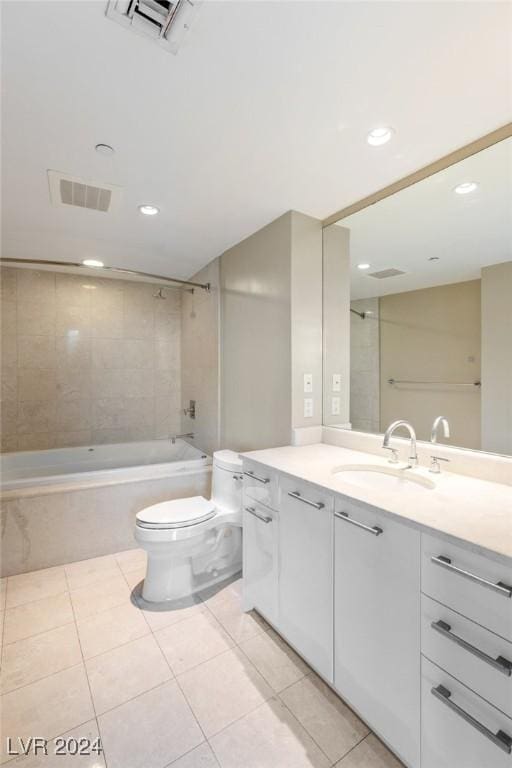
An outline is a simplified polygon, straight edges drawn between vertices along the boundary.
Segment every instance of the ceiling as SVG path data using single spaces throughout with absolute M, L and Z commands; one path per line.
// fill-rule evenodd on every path
M 510 4 L 499 2 L 204 2 L 177 56 L 105 18 L 106 1 L 17 2 L 2 2 L 3 132 L 3 257 L 68 259 L 99 258 L 110 264 L 185 278 L 229 247 L 291 208 L 322 218 L 509 121 L 512 117 Z M 56 169 L 92 182 L 117 184 L 123 188 L 120 207 L 111 213 L 50 206 L 46 169 Z M 395 127 L 394 140 L 379 149 L 365 143 L 368 129 L 383 124 Z M 136 211 L 140 203 L 152 203 L 162 208 L 159 217 L 143 217 Z M 117 150 L 112 158 L 101 157 L 93 148 L 99 142 L 110 144 Z
M 338 224 L 350 230 L 351 294 L 353 299 L 374 297 L 445 284 L 481 278 L 481 267 L 512 260 L 512 139 L 507 139 L 359 212 L 341 220 Z M 370 273 L 390 268 L 400 269 L 406 274 L 384 279 L 371 278 Z M 474 192 L 461 195 L 453 191 L 461 183 L 472 181 L 479 185 Z M 357 264 L 371 264 L 370 269 L 363 271 L 358 269 Z

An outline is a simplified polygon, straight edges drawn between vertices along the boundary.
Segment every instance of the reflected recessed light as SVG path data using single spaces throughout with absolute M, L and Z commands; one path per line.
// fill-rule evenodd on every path
M 366 263 L 362 263 L 357 265 L 358 269 L 362 270 L 366 270 L 370 268 L 371 265 Z
M 155 206 L 146 204 L 145 205 L 141 205 L 139 206 L 139 210 L 142 214 L 146 215 L 151 216 L 155 215 L 159 213 L 159 208 Z
M 100 154 L 104 155 L 105 156 L 111 156 L 116 153 L 115 152 L 114 148 L 108 144 L 100 143 L 95 146 L 95 150 Z
M 454 188 L 454 192 L 458 194 L 466 194 L 470 193 L 474 191 L 478 188 L 478 184 L 475 182 L 465 182 L 460 184 Z
M 104 267 L 104 263 L 101 261 L 93 259 L 86 259 L 82 261 L 82 265 L 89 267 L 101 268 Z
M 378 146 L 382 145 L 386 143 L 390 140 L 392 136 L 394 131 L 391 127 L 378 127 L 373 129 L 368 133 L 367 137 L 367 141 L 370 145 L 374 146 Z

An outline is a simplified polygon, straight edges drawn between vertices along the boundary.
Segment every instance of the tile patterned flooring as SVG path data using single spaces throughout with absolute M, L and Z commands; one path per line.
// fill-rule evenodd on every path
M 401 764 L 272 629 L 256 613 L 243 613 L 240 606 L 241 581 L 237 580 L 179 604 L 170 611 L 153 611 L 138 596 L 138 587 L 145 574 L 145 554 L 140 549 L 0 579 L 0 636 L 2 640 L 2 666 L 0 676 L 2 736 L 0 763 L 23 768 L 274 768 L 400 768 Z M 6 755 L 6 736 L 101 738 L 104 752 L 101 756 L 57 756 L 17 757 Z

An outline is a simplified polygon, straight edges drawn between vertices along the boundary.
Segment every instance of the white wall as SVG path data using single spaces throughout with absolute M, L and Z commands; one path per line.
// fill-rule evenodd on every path
M 324 393 L 324 425 L 339 425 L 348 424 L 350 417 L 350 253 L 349 248 L 350 234 L 349 230 L 336 225 L 331 225 L 323 230 L 323 303 Z M 341 392 L 334 392 L 332 388 L 332 377 L 335 372 L 341 374 Z M 340 397 L 340 415 L 332 414 L 332 397 Z
M 482 450 L 512 455 L 512 261 L 482 269 Z

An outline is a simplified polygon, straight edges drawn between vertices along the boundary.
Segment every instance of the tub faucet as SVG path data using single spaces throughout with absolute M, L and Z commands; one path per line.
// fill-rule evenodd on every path
M 176 435 L 170 437 L 171 443 L 175 444 L 177 439 L 185 438 L 194 439 L 195 435 L 194 433 L 186 433 L 182 434 Z
M 382 447 L 393 452 L 393 458 L 389 461 L 392 463 L 397 463 L 397 451 L 389 445 L 390 439 L 399 427 L 405 427 L 408 431 L 410 435 L 411 441 L 410 455 L 409 458 L 410 464 L 407 468 L 411 468 L 418 465 L 418 460 L 416 442 L 416 434 L 414 429 L 408 421 L 404 420 L 397 420 L 390 424 L 385 433 Z

